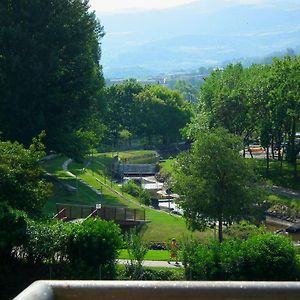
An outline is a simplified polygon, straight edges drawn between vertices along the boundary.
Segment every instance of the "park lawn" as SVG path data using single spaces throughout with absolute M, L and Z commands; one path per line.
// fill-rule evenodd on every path
M 157 261 L 168 261 L 170 258 L 170 251 L 168 250 L 148 250 L 144 258 L 144 260 Z M 127 249 L 121 249 L 118 257 L 120 259 L 130 259 Z
M 176 215 L 167 213 L 162 211 L 158 211 L 153 209 L 146 209 L 146 218 L 152 221 L 145 224 L 142 229 L 143 239 L 148 242 L 169 242 L 172 238 L 176 238 L 179 241 L 186 237 L 192 236 L 198 239 L 205 240 L 213 237 L 213 231 L 209 229 L 203 232 L 195 231 L 197 232 L 192 232 L 189 230 L 187 228 L 184 218 Z
M 274 194 L 272 193 L 268 193 L 267 196 L 268 201 L 273 205 L 277 204 L 284 205 L 289 207 L 297 213 L 300 214 L 300 200 L 291 198 L 281 195 Z
M 124 193 L 124 195 L 132 201 L 125 200 L 96 181 L 95 177 L 105 182 L 121 193 L 122 189 L 108 177 L 103 175 L 102 171 L 105 166 L 105 162 L 109 162 L 109 157 L 107 154 L 101 158 L 100 164 L 103 168 L 92 168 L 94 163 L 86 164 L 70 163 L 69 170 L 92 186 L 102 191 L 103 195 L 101 199 L 89 188 L 70 176 L 63 171 L 61 166 L 67 157 L 60 157 L 47 162 L 46 170 L 50 173 L 57 176 L 60 180 L 76 187 L 78 186 L 78 194 L 67 193 L 59 188 L 56 187 L 52 196 L 46 205 L 44 209 L 45 214 L 50 215 L 56 212 L 55 204 L 60 203 L 90 205 L 94 205 L 100 203 L 110 206 L 125 206 L 135 208 L 146 208 L 146 219 L 151 222 L 144 224 L 142 231 L 144 241 L 167 242 L 174 237 L 179 240 L 186 236 L 193 236 L 197 238 L 205 240 L 213 236 L 212 230 L 208 230 L 204 232 L 197 232 L 193 233 L 187 229 L 184 218 L 174 215 L 152 209 L 148 207 L 141 206 L 136 198 Z M 98 159 L 98 154 L 93 157 Z
M 270 160 L 269 169 L 269 175 L 270 176 L 266 177 L 266 159 L 252 159 L 255 163 L 255 167 L 257 172 L 263 177 L 267 179 L 270 185 L 275 185 L 289 188 L 294 189 L 300 189 L 300 159 L 297 159 L 298 178 L 295 180 L 293 176 L 293 165 L 283 160 L 283 166 L 281 172 L 280 166 L 280 162 L 276 160 Z
M 172 174 L 174 167 L 175 160 L 174 158 L 172 159 L 168 159 L 163 161 L 159 163 L 160 167 L 161 170 L 166 172 Z

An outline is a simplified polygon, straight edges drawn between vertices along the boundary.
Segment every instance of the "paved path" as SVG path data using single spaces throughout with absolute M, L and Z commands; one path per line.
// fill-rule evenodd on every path
M 276 194 L 277 194 L 291 198 L 297 199 L 300 200 L 300 190 L 293 190 L 291 189 L 278 186 L 273 186 L 269 188 L 269 190 Z
M 178 265 L 176 265 L 174 261 L 170 262 L 170 265 L 168 262 L 164 261 L 143 261 L 143 266 L 148 267 L 156 267 L 173 268 L 183 268 L 183 266 L 181 262 L 180 261 Z M 118 259 L 117 262 L 119 264 L 124 264 L 122 265 L 129 264 L 130 264 L 130 260 L 122 259 Z

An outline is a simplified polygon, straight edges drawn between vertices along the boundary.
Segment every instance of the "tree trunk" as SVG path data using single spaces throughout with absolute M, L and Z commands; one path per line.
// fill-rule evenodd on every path
M 269 144 L 267 147 L 267 151 L 266 156 L 267 154 L 267 160 L 266 173 L 266 177 L 269 177 Z
M 294 168 L 293 176 L 295 181 L 297 178 L 297 160 L 296 156 L 297 156 L 295 144 L 296 128 L 296 122 L 295 117 L 293 117 L 292 124 L 291 141 L 292 150 L 291 151 L 292 157 L 292 161 Z
M 222 243 L 223 239 L 222 223 L 223 222 L 222 215 L 220 215 L 219 218 L 218 223 L 219 221 L 218 228 L 218 238 L 220 243 Z
M 271 147 L 272 159 L 275 159 L 274 146 L 274 139 L 272 135 L 271 143 Z
M 250 147 L 249 146 L 248 150 L 250 154 L 251 158 L 253 158 L 253 155 Z

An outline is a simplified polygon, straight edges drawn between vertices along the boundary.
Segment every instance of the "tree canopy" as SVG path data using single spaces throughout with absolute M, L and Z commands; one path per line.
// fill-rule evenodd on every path
M 106 109 L 104 119 L 108 127 L 111 137 L 112 142 L 116 145 L 121 134 L 126 130 L 130 137 L 135 137 L 146 140 L 150 144 L 154 141 L 166 143 L 173 142 L 180 137 L 180 130 L 186 125 L 190 118 L 191 114 L 191 110 L 188 102 L 184 100 L 180 94 L 165 87 L 158 85 L 148 85 L 144 86 L 134 80 L 128 80 L 121 84 L 111 86 L 105 89 Z
M 23 210 L 31 214 L 40 212 L 41 209 L 45 204 L 50 192 L 50 185 L 42 177 L 43 171 L 40 165 L 39 161 L 45 154 L 43 145 L 41 142 L 42 135 L 37 138 L 34 138 L 32 143 L 27 149 L 22 145 L 17 142 L 8 142 L 0 141 L 0 202 L 6 202 L 11 207 L 15 209 Z
M 252 170 L 244 159 L 238 154 L 242 144 L 238 137 L 229 133 L 224 129 L 218 128 L 208 132 L 203 132 L 197 136 L 197 140 L 193 143 L 191 151 L 183 154 L 177 159 L 175 177 L 175 187 L 180 195 L 178 202 L 184 211 L 184 215 L 189 225 L 194 229 L 203 229 L 209 224 L 213 222 L 219 222 L 219 240 L 222 241 L 222 223 L 235 221 L 250 217 L 253 213 L 254 204 L 259 204 L 261 200 L 261 194 L 257 178 Z
M 296 131 L 300 122 L 300 102 L 299 91 L 300 77 L 299 78 L 300 56 L 294 57 L 286 57 L 282 59 L 274 59 L 272 65 L 253 65 L 248 68 L 244 68 L 241 64 L 229 65 L 225 68 L 215 70 L 205 81 L 201 88 L 196 116 L 187 131 L 189 137 L 193 138 L 193 135 L 203 129 L 211 129 L 219 127 L 224 127 L 232 133 L 241 136 L 245 147 L 249 146 L 252 141 L 259 140 L 269 154 L 269 147 L 271 156 L 275 159 L 275 150 L 277 150 L 279 160 L 283 160 L 282 151 L 285 147 L 286 159 L 293 163 L 295 177 L 297 176 L 296 163 L 296 156 L 300 149 L 300 146 L 295 143 Z
M 100 100 L 100 91 L 104 84 L 101 66 L 99 65 L 100 53 L 99 41 L 103 36 L 103 28 L 89 8 L 88 1 L 84 0 L 55 0 L 51 1 L 33 0 L 23 0 L 17 1 L 5 0 L 0 2 L 0 103 L 1 107 L 0 118 L 0 129 L 3 134 L 3 138 L 29 145 L 32 138 L 44 129 L 47 135 L 45 142 L 48 149 L 70 154 L 69 140 L 65 137 L 76 135 L 76 131 L 80 129 L 85 130 L 88 116 L 95 111 Z

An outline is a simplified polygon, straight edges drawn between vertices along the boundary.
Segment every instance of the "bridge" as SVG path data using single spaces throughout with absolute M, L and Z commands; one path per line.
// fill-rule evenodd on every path
M 59 203 L 56 204 L 57 213 L 53 218 L 64 221 L 85 220 L 89 218 L 93 218 L 98 217 L 104 220 L 112 221 L 120 225 L 124 229 L 128 228 L 135 227 L 146 222 L 145 209 L 137 209 L 125 207 L 115 206 L 110 206 L 98 205 L 94 206 L 80 205 L 74 205 Z

